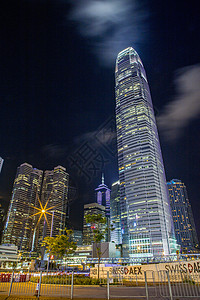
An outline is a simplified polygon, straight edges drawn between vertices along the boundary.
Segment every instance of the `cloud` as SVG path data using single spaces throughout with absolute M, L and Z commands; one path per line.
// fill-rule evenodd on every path
M 43 145 L 42 152 L 49 158 L 53 158 L 53 159 L 57 158 L 58 159 L 63 158 L 66 154 L 67 150 L 68 152 L 68 147 L 66 146 L 53 144 L 49 144 L 44 146 Z
M 74 140 L 76 144 L 87 142 L 89 142 L 92 147 L 99 147 L 99 144 L 104 145 L 108 145 L 112 143 L 113 139 L 116 139 L 116 132 L 110 131 L 100 131 L 99 129 L 97 130 L 85 133 L 75 138 L 75 140 Z
M 72 8 L 71 12 L 69 15 L 69 20 L 75 22 L 81 35 L 89 39 L 92 46 L 95 52 L 98 56 L 100 60 L 107 64 L 113 63 L 116 58 L 118 52 L 127 47 L 131 46 L 135 47 L 143 38 L 145 30 L 145 20 L 147 15 L 144 9 L 140 7 L 136 0 L 84 0 L 71 0 Z
M 173 101 L 166 105 L 164 109 L 162 114 L 158 118 L 158 123 L 161 129 L 169 140 L 174 140 L 178 138 L 182 134 L 184 129 L 190 121 L 196 118 L 200 115 L 200 64 L 197 65 L 189 66 L 178 70 L 176 73 L 175 85 L 176 91 L 176 95 Z

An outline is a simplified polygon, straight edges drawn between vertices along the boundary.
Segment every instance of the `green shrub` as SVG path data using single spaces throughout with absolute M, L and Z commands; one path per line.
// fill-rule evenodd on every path
M 50 275 L 46 276 L 42 276 L 42 284 L 71 284 L 71 276 L 61 275 Z M 83 275 L 75 275 L 74 278 L 74 285 L 99 285 L 100 281 L 97 279 L 86 277 Z M 38 282 L 39 277 L 31 277 L 30 280 L 31 282 L 36 283 Z

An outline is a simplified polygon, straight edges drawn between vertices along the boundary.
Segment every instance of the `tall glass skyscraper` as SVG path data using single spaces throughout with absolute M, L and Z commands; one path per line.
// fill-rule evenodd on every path
M 150 257 L 175 253 L 176 249 L 176 241 L 174 235 L 174 230 L 168 195 L 164 168 L 157 129 L 151 97 L 145 71 L 141 59 L 135 50 L 131 46 L 118 54 L 116 62 L 115 78 L 116 80 L 116 112 L 118 155 L 118 159 L 120 186 L 120 199 L 121 211 L 122 233 L 123 255 L 133 257 Z
M 44 176 L 42 188 L 41 199 L 44 206 L 47 202 L 47 209 L 50 209 L 50 213 L 53 215 L 47 214 L 47 223 L 44 219 L 44 226 L 41 222 L 40 226 L 43 232 L 40 236 L 42 239 L 47 236 L 51 236 L 55 237 L 56 235 L 63 234 L 65 228 L 66 222 L 66 217 L 68 197 L 69 175 L 66 170 L 63 166 L 58 166 L 50 171 L 48 170 L 44 172 Z M 52 209 L 49 208 L 52 207 Z
M 2 240 L 3 243 L 15 244 L 19 250 L 36 252 L 37 250 L 39 253 L 41 243 L 44 237 L 52 235 L 54 237 L 59 234 L 62 234 L 65 228 L 66 220 L 66 212 L 69 175 L 64 167 L 60 166 L 55 167 L 53 171 L 45 171 L 43 179 L 43 171 L 32 167 L 33 166 L 27 163 L 23 163 L 18 168 L 13 187 L 12 195 Z M 41 209 L 38 199 L 41 199 L 42 205 L 49 209 L 47 214 L 45 219 L 44 214 L 40 220 L 40 215 L 37 210 Z
M 30 251 L 32 246 L 32 240 L 35 224 L 36 226 L 36 218 L 29 218 L 33 215 L 38 211 L 34 208 L 37 207 L 37 199 L 36 195 L 40 193 L 42 181 L 43 171 L 33 168 L 29 163 L 22 163 L 18 168 L 13 187 L 12 196 L 7 216 L 6 224 L 5 224 L 2 242 L 4 243 L 15 244 L 18 248 L 20 250 Z
M 195 252 L 199 252 L 199 245 L 193 215 L 190 202 L 189 201 L 185 184 L 178 179 L 173 179 L 167 183 L 170 198 L 170 202 L 174 224 L 175 231 L 175 235 L 178 243 L 181 247 L 183 253 Z
M 122 240 L 121 223 L 121 218 L 120 199 L 120 182 L 118 181 L 114 183 L 113 182 L 111 189 L 110 209 L 110 222 L 112 225 L 114 230 L 112 231 L 111 232 L 111 242 L 115 242 L 117 244 L 122 244 Z

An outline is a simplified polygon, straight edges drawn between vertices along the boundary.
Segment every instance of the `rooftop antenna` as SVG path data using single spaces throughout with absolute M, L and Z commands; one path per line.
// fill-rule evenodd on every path
M 104 184 L 104 173 L 102 173 L 102 184 Z

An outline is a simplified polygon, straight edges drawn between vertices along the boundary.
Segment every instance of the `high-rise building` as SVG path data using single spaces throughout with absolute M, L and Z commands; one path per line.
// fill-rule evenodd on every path
M 1 172 L 1 171 L 3 164 L 4 161 L 3 158 L 0 157 L 0 174 Z
M 166 183 L 165 173 L 153 107 L 149 87 L 146 75 L 141 59 L 135 50 L 131 46 L 118 54 L 116 62 L 115 76 L 116 82 L 116 114 L 117 132 L 118 160 L 120 187 L 121 220 L 122 230 L 123 255 L 133 257 L 148 257 L 171 254 L 176 251 L 176 243 Z
M 110 222 L 113 227 L 113 229 L 115 230 L 111 231 L 111 242 L 115 242 L 115 244 L 121 244 L 122 242 L 121 222 L 121 217 L 120 198 L 120 182 L 118 181 L 114 183 L 113 182 L 111 189 L 110 208 Z
M 66 222 L 67 203 L 68 199 L 68 192 L 69 174 L 67 173 L 65 168 L 61 166 L 56 166 L 53 170 L 44 172 L 44 178 L 43 182 L 41 199 L 44 206 L 46 203 L 46 208 L 49 209 L 50 214 L 47 214 L 47 220 L 48 221 L 44 220 L 44 226 L 42 225 L 43 234 L 42 235 L 42 239 L 46 236 L 51 236 L 55 237 L 55 236 L 63 233 L 65 228 Z
M 37 219 L 32 216 L 38 211 L 33 207 L 37 207 L 37 194 L 40 194 L 42 179 L 43 171 L 33 168 L 29 163 L 23 163 L 18 167 L 16 176 L 14 182 L 11 200 L 4 229 L 3 237 L 2 239 L 3 243 L 13 244 L 17 246 L 19 250 L 31 251 L 32 239 Z
M 193 252 L 197 252 L 199 245 L 195 225 L 193 215 L 185 184 L 178 179 L 173 179 L 167 183 L 169 193 L 173 219 L 174 223 L 175 233 L 177 242 L 181 247 L 182 252 L 185 253 Z
M 4 229 L 2 241 L 5 243 L 13 244 L 17 246 L 19 250 L 36 252 L 40 250 L 41 243 L 45 236 L 55 236 L 63 232 L 65 228 L 68 185 L 69 176 L 64 167 L 59 166 L 55 167 L 53 171 L 46 171 L 43 178 L 43 171 L 33 168 L 31 164 L 24 163 L 18 167 L 13 187 L 12 196 L 6 222 Z M 42 210 L 47 211 L 43 214 Z
M 83 241 L 83 234 L 81 230 L 73 230 L 72 237 L 71 235 L 71 240 L 76 243 L 77 246 L 81 246 L 83 244 L 82 239 Z
M 1 240 L 2 234 L 5 220 L 6 216 L 5 209 L 1 207 L 3 206 L 0 204 L 0 242 Z
M 105 206 L 101 205 L 97 203 L 92 203 L 84 205 L 84 211 L 83 228 L 83 244 L 88 245 L 92 244 L 93 240 L 93 237 L 91 225 L 86 222 L 86 216 L 89 215 L 97 215 L 99 214 L 103 216 L 101 217 L 106 217 L 106 213 Z M 102 229 L 105 229 L 105 225 L 103 223 L 102 225 Z M 105 238 L 101 241 L 105 242 L 106 240 L 106 235 Z
M 110 218 L 110 190 L 106 184 L 104 182 L 104 176 L 102 173 L 102 183 L 95 189 L 97 202 L 99 204 L 105 206 L 106 210 L 106 217 Z

